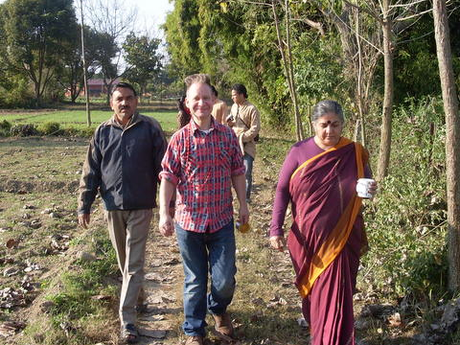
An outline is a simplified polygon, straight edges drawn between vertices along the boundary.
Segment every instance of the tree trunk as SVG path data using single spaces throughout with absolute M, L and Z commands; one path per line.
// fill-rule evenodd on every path
M 387 175 L 389 163 L 391 147 L 392 105 L 393 107 L 393 57 L 392 34 L 391 29 L 392 25 L 391 20 L 389 17 L 389 5 L 390 0 L 383 0 L 383 23 L 382 27 L 383 35 L 384 59 L 384 94 L 382 116 L 381 134 L 377 178 L 379 182 Z
M 358 58 L 357 85 L 357 96 L 356 94 L 358 109 L 358 119 L 355 124 L 356 128 L 354 141 L 359 141 L 358 137 L 359 133 L 361 137 L 361 145 L 366 146 L 365 134 L 364 129 L 365 131 L 364 117 L 363 106 L 364 102 L 362 86 L 363 86 L 363 59 L 361 47 L 360 27 L 359 22 L 359 13 L 357 9 L 354 9 L 355 19 L 355 30 L 356 42 Z
M 446 122 L 446 141 L 445 145 L 446 149 L 447 191 L 447 215 L 449 234 L 449 241 L 448 245 L 449 249 L 449 289 L 456 292 L 460 286 L 460 188 L 460 182 L 458 178 L 460 171 L 460 152 L 457 147 L 460 147 L 460 124 L 457 95 L 453 70 L 450 42 L 448 20 L 445 0 L 433 0 L 433 12 L 435 35 L 442 93 Z
M 288 4 L 286 1 L 286 26 L 287 44 L 288 56 L 287 58 L 284 49 L 284 43 L 282 39 L 280 30 L 279 25 L 279 20 L 276 11 L 276 0 L 273 0 L 272 4 L 272 8 L 274 16 L 275 26 L 277 34 L 279 49 L 281 54 L 286 77 L 288 84 L 292 102 L 293 102 L 295 123 L 296 125 L 296 132 L 297 140 L 300 141 L 304 139 L 303 128 L 299 108 L 293 72 L 292 60 L 292 56 L 290 44 L 290 32 L 289 27 Z
M 292 51 L 291 46 L 290 21 L 290 16 L 289 1 L 285 0 L 286 24 L 286 45 L 288 56 L 288 61 L 289 75 L 291 87 L 291 95 L 293 103 L 296 121 L 297 127 L 297 140 L 300 141 L 304 139 L 304 134 L 301 116 L 299 109 L 298 102 L 297 93 L 294 74 L 293 65 Z

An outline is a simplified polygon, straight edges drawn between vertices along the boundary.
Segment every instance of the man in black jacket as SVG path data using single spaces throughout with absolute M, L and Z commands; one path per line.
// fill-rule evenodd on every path
M 156 196 L 158 177 L 161 167 L 161 161 L 167 145 L 161 126 L 155 119 L 140 114 L 136 111 L 138 102 L 134 88 L 129 83 L 118 83 L 113 87 L 110 104 L 114 114 L 110 120 L 104 122 L 97 128 L 89 145 L 80 183 L 78 203 L 78 223 L 86 229 L 90 221 L 90 208 L 99 191 L 104 203 L 111 242 L 116 250 L 118 262 L 123 278 L 119 310 L 122 340 L 129 343 L 138 342 L 138 333 L 136 327 L 136 305 L 142 286 L 145 249 L 152 213 L 152 208 L 156 207 Z

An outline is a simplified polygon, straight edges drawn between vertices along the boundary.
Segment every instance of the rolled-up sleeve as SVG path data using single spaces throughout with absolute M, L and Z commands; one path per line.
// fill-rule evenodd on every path
M 180 158 L 179 154 L 180 150 L 178 137 L 177 135 L 173 135 L 169 143 L 162 161 L 161 164 L 162 169 L 159 175 L 160 180 L 164 179 L 176 185 L 177 185 L 179 181 L 180 171 L 181 169 L 180 164 Z

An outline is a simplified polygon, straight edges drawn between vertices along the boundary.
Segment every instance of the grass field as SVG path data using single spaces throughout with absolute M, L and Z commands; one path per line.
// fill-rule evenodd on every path
M 60 110 L 52 109 L 36 111 L 22 111 L 6 112 L 0 113 L 0 119 L 8 121 L 13 125 L 33 124 L 37 126 L 46 123 L 54 122 L 59 123 L 61 129 L 71 128 L 82 129 L 87 128 L 87 118 L 86 111 L 80 107 L 80 109 L 72 109 Z M 175 117 L 177 113 L 170 105 L 167 107 L 139 107 L 139 113 L 146 115 L 151 116 L 159 121 L 166 132 L 171 132 L 175 130 L 177 126 Z M 101 110 L 94 110 L 90 112 L 91 118 L 91 128 L 95 128 L 102 122 L 110 118 L 113 113 L 109 108 Z

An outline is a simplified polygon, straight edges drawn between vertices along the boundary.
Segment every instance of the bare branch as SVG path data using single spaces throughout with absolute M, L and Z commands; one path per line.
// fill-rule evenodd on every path
M 304 19 L 300 18 L 293 18 L 292 21 L 298 21 L 306 23 L 306 24 L 320 32 L 321 36 L 324 36 L 325 34 L 324 27 L 323 29 L 323 24 L 319 22 L 315 22 L 307 18 Z
M 346 0 L 343 1 L 348 4 L 350 6 L 368 14 L 375 19 L 380 22 L 382 22 L 382 20 L 380 17 L 380 15 L 371 9 L 368 9 L 357 5 L 350 2 Z
M 432 11 L 431 7 L 430 9 L 424 11 L 419 13 L 417 13 L 413 15 L 402 18 L 397 18 L 394 20 L 399 22 L 401 21 L 405 21 L 414 18 L 419 17 L 427 13 L 433 12 Z
M 417 0 L 411 3 L 402 4 L 398 4 L 390 5 L 390 9 L 395 8 L 408 8 L 413 6 L 427 1 L 428 0 Z

